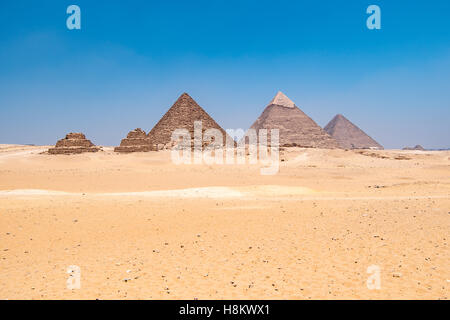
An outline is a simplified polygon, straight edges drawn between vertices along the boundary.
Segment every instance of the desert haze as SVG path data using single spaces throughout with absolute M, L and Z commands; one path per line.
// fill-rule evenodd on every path
M 0 145 L 0 299 L 329 299 L 448 299 L 450 285 L 449 258 L 450 216 L 450 151 L 353 150 L 297 148 L 286 148 L 281 151 L 279 174 L 263 177 L 259 165 L 176 165 L 171 162 L 170 151 L 123 154 L 114 153 L 112 148 L 104 147 L 103 151 L 73 155 L 46 155 L 48 147 L 9 145 Z M 73 265 L 81 267 L 81 289 L 67 289 L 68 267 Z M 367 287 L 368 267 L 373 265 L 380 267 L 380 288 L 371 290 Z

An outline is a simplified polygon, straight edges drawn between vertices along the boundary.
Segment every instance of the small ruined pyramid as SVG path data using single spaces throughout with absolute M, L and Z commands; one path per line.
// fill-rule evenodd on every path
M 156 149 L 152 145 L 150 138 L 147 136 L 146 132 L 139 128 L 138 128 L 130 132 L 129 132 L 126 138 L 122 140 L 120 145 L 113 150 L 116 152 L 123 153 L 142 152 L 146 152 L 151 151 Z
M 327 132 L 335 139 L 337 140 L 339 144 L 342 148 L 351 149 L 384 149 L 381 145 L 374 140 L 358 127 L 342 115 L 338 114 L 330 121 L 324 129 Z
M 174 142 L 171 141 L 173 131 L 177 129 L 187 129 L 192 137 L 191 142 L 194 138 L 194 121 L 202 121 L 202 132 L 206 131 L 207 129 L 214 128 L 219 130 L 223 135 L 223 142 L 225 145 L 227 136 L 225 130 L 221 128 L 211 116 L 190 97 L 187 93 L 183 93 L 173 105 L 165 114 L 149 133 L 148 135 L 153 144 L 157 145 L 159 150 L 163 144 L 167 148 L 172 147 Z
M 417 145 L 414 147 L 405 147 L 401 150 L 414 150 L 425 151 L 425 150 L 421 145 Z
M 250 128 L 256 130 L 257 134 L 260 129 L 268 129 L 268 142 L 270 139 L 270 129 L 279 129 L 279 140 L 280 146 L 290 147 L 292 146 L 322 148 L 339 148 L 338 143 L 310 118 L 303 112 L 286 96 L 282 92 L 278 92 L 272 101 L 268 105 L 258 119 L 254 123 Z
M 91 141 L 86 139 L 85 135 L 81 133 L 68 133 L 65 138 L 58 141 L 57 142 L 54 148 L 51 148 L 48 150 L 49 154 L 78 154 L 88 152 L 97 152 L 101 149 L 95 146 Z

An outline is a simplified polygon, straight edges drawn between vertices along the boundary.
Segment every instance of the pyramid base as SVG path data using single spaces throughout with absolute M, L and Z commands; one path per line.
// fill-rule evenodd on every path
M 120 146 L 115 148 L 114 151 L 115 152 L 122 153 L 126 153 L 143 152 L 158 151 L 154 147 L 147 145 L 143 146 Z
M 83 153 L 96 152 L 100 151 L 100 147 L 87 147 L 89 148 L 83 147 L 64 147 L 60 148 L 52 148 L 48 150 L 48 153 L 54 155 L 63 154 L 67 155 L 72 154 L 79 154 Z

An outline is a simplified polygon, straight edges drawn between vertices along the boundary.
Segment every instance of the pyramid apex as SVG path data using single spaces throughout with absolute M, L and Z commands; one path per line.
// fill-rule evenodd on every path
M 295 106 L 294 102 L 288 98 L 285 94 L 280 91 L 278 91 L 274 98 L 272 100 L 269 104 L 270 105 L 276 105 L 289 108 L 294 108 Z
M 191 101 L 195 102 L 195 100 L 186 92 L 184 92 L 178 97 L 176 102 L 187 101 Z
M 189 94 L 187 92 L 183 92 L 180 96 L 179 98 L 183 97 L 187 97 L 191 98 Z
M 330 122 L 331 123 L 339 121 L 343 121 L 347 120 L 348 121 L 343 115 L 339 113 L 340 114 L 336 114 L 332 119 Z

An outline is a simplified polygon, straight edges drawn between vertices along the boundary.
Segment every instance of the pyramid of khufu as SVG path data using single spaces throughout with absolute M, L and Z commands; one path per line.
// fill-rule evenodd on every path
M 224 129 L 220 127 L 212 117 L 201 107 L 197 103 L 197 102 L 186 93 L 183 93 L 168 111 L 164 115 L 149 133 L 148 135 L 151 140 L 159 149 L 164 148 L 171 148 L 180 142 L 172 141 L 172 133 L 177 129 L 186 129 L 189 133 L 191 137 L 191 146 L 194 146 L 194 122 L 201 121 L 202 129 L 202 136 L 207 129 L 217 129 L 223 134 L 223 141 L 222 145 L 226 144 L 227 135 Z M 202 146 L 208 145 L 208 141 L 203 141 Z
M 335 139 L 337 140 L 339 144 L 342 148 L 351 149 L 383 149 L 383 147 L 358 127 L 342 115 L 338 114 L 330 121 L 324 129 L 328 133 Z
M 269 145 L 270 143 L 270 129 L 279 129 L 279 145 L 283 147 L 296 147 L 331 148 L 339 148 L 338 143 L 308 116 L 302 111 L 286 96 L 282 92 L 278 92 L 272 101 L 268 105 L 260 116 L 253 124 L 250 128 L 256 130 L 257 135 L 259 135 L 259 130 L 263 129 L 267 129 L 267 139 Z
M 101 149 L 95 146 L 91 141 L 86 139 L 85 135 L 81 133 L 68 133 L 65 138 L 58 141 L 57 142 L 54 148 L 51 148 L 47 151 L 51 154 L 78 154 L 88 152 L 97 152 Z
M 124 153 L 141 152 L 148 152 L 156 149 L 151 142 L 150 138 L 147 136 L 146 132 L 139 128 L 129 132 L 126 138 L 122 140 L 120 145 L 113 150 L 116 152 Z

